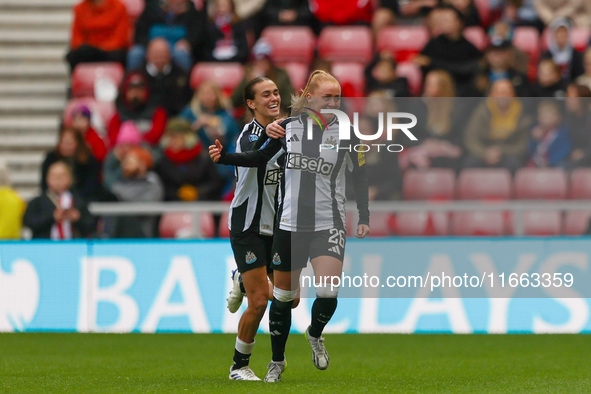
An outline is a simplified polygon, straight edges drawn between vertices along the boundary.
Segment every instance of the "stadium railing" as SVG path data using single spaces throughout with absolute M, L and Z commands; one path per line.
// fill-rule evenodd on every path
M 492 201 L 463 200 L 461 201 L 443 201 L 439 202 L 413 201 L 375 201 L 370 203 L 370 212 L 383 213 L 417 212 L 455 212 L 478 211 L 493 211 L 510 212 L 513 223 L 513 236 L 524 236 L 524 214 L 528 211 L 591 211 L 591 200 L 570 200 L 556 201 L 530 200 Z M 101 216 L 158 215 L 175 212 L 189 212 L 194 215 L 191 236 L 195 238 L 202 238 L 198 217 L 202 213 L 221 214 L 229 210 L 229 204 L 224 202 L 206 202 L 194 203 L 178 202 L 144 203 L 130 202 L 132 203 L 119 202 L 121 203 L 93 203 L 88 207 L 93 215 Z M 347 213 L 356 216 L 356 208 L 355 203 L 347 203 Z

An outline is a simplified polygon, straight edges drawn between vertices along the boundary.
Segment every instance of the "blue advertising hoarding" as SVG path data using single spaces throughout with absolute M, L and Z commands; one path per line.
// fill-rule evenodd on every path
M 455 333 L 558 332 L 591 332 L 588 258 L 591 254 L 591 238 L 428 239 L 397 239 L 348 240 L 344 272 L 351 277 L 374 276 L 382 282 L 376 286 L 341 286 L 339 306 L 326 331 L 335 332 L 451 332 Z M 236 332 L 240 312 L 230 315 L 225 306 L 225 298 L 231 286 L 230 273 L 235 265 L 228 240 L 202 241 L 151 240 L 143 241 L 0 242 L 0 331 L 143 332 Z M 300 306 L 293 311 L 293 331 L 303 332 L 308 325 L 313 289 L 305 289 Z M 423 279 L 432 274 L 431 281 L 423 286 L 398 286 L 399 294 L 384 284 L 387 277 L 409 278 L 418 275 Z M 533 274 L 547 271 L 560 276 L 563 293 L 554 287 L 534 286 Z M 453 279 L 464 275 L 464 283 L 435 287 L 434 277 Z M 573 284 L 567 288 L 564 274 L 572 274 Z M 266 315 L 260 328 L 265 333 L 268 327 Z M 308 267 L 301 276 L 312 274 Z

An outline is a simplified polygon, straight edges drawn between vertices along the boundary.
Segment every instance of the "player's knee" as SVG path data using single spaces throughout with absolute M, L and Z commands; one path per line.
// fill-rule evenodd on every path
M 274 298 L 273 303 L 274 309 L 281 311 L 285 309 L 290 309 L 297 294 L 297 290 L 285 290 L 275 287 L 274 286 L 273 293 Z
M 317 298 L 334 298 L 336 299 L 338 295 L 339 287 L 337 286 L 333 286 L 329 284 L 324 284 L 316 287 L 316 292 Z
M 268 303 L 268 298 L 266 293 L 262 293 L 260 294 L 256 294 L 248 298 L 248 308 L 253 310 L 254 313 L 258 316 L 263 316 L 267 307 Z

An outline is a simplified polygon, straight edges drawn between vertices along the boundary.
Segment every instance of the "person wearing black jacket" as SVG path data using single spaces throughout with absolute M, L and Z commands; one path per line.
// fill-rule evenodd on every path
M 205 41 L 203 49 L 203 61 L 214 61 L 237 62 L 244 63 L 248 60 L 249 52 L 249 48 L 247 38 L 247 30 L 245 25 L 238 17 L 235 11 L 233 1 L 231 0 L 214 0 L 210 12 L 210 17 L 207 24 L 207 38 Z
M 151 98 L 156 105 L 165 108 L 168 116 L 176 116 L 186 106 L 191 99 L 192 93 L 189 83 L 189 75 L 182 68 L 172 61 L 168 44 L 166 40 L 162 38 L 155 38 L 149 43 L 145 63 L 142 71 L 147 79 Z
M 316 21 L 312 13 L 311 13 L 308 0 L 268 0 L 264 8 L 265 26 L 308 26 L 314 29 L 316 26 Z
M 23 224 L 31 229 L 33 233 L 33 238 L 49 238 L 55 240 L 65 240 L 75 238 L 88 237 L 93 234 L 96 228 L 95 218 L 88 211 L 86 203 L 76 192 L 71 190 L 72 180 L 72 174 L 69 166 L 64 161 L 57 161 L 49 166 L 47 177 L 48 190 L 32 200 L 28 205 L 23 218 Z
M 482 54 L 475 46 L 463 37 L 462 33 L 464 25 L 463 15 L 458 10 L 452 6 L 446 5 L 438 6 L 440 28 L 442 34 L 430 40 L 420 53 L 413 61 L 423 68 L 423 75 L 434 69 L 442 69 L 449 72 L 453 76 L 456 86 L 458 96 L 470 97 L 476 95 L 474 81 L 475 77 L 478 72 L 478 64 Z
M 367 66 L 365 70 L 366 88 L 367 93 L 378 90 L 386 91 L 390 97 L 409 97 L 410 95 L 407 78 L 403 77 L 398 77 L 396 70 L 397 66 L 396 62 L 389 52 L 386 51 L 376 56 Z
M 205 10 L 197 10 L 192 0 L 166 0 L 147 4 L 135 25 L 134 46 L 129 50 L 127 68 L 131 70 L 140 67 L 144 60 L 148 44 L 154 37 L 164 37 L 171 45 L 173 61 L 188 72 L 195 60 L 201 57 L 203 44 L 205 37 L 206 15 Z

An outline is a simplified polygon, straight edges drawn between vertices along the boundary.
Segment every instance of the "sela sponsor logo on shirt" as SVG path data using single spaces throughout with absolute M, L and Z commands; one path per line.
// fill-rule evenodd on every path
M 290 169 L 300 170 L 325 175 L 330 175 L 333 169 L 334 165 L 331 163 L 327 162 L 321 157 L 317 158 L 313 158 L 297 153 L 289 152 L 287 158 L 287 168 Z
M 246 264 L 250 264 L 254 263 L 257 259 L 256 255 L 253 252 L 249 251 L 246 253 L 245 260 Z
M 405 112 L 392 112 L 384 113 L 380 112 L 377 116 L 378 122 L 378 130 L 373 134 L 362 134 L 359 129 L 359 113 L 353 113 L 353 122 L 351 122 L 349 117 L 345 112 L 335 109 L 322 109 L 318 112 L 306 107 L 309 115 L 308 120 L 306 138 L 312 141 L 313 125 L 314 120 L 323 129 L 323 125 L 328 128 L 327 124 L 322 114 L 334 114 L 338 120 L 339 132 L 339 140 L 351 140 L 351 128 L 356 137 L 361 141 L 375 141 L 381 138 L 385 128 L 386 134 L 386 141 L 391 142 L 394 138 L 394 130 L 400 130 L 412 141 L 418 140 L 414 134 L 409 130 L 417 125 L 417 119 L 414 114 Z M 379 152 L 381 151 L 394 152 L 401 152 L 404 148 L 402 145 L 389 143 L 362 143 L 354 145 L 346 145 L 340 146 L 337 142 L 331 143 L 325 142 L 319 146 L 319 151 L 331 149 L 353 151 L 363 153 L 375 149 Z M 397 123 L 406 119 L 411 122 L 403 123 Z
M 282 175 L 282 173 L 281 169 L 274 169 L 272 170 L 268 170 L 265 175 L 265 185 L 277 185 L 281 179 Z

